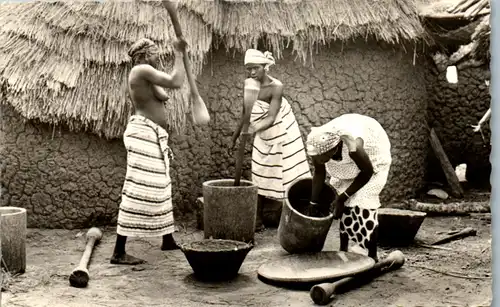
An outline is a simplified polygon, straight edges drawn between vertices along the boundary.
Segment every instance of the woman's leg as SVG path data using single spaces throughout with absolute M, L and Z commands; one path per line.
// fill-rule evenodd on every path
M 127 237 L 118 234 L 117 237 L 113 254 L 110 260 L 111 265 L 112 264 L 116 264 L 135 265 L 145 263 L 146 261 L 127 254 L 125 251 L 125 248 Z
M 378 263 L 377 251 L 378 239 L 378 220 L 377 209 L 359 209 L 361 214 L 360 218 L 362 221 L 362 226 L 360 231 L 362 236 L 362 247 L 368 250 L 368 256 L 372 258 Z
M 340 238 L 340 246 L 339 250 L 342 251 L 347 252 L 348 250 L 349 241 L 352 237 L 353 233 L 351 228 L 352 224 L 352 219 L 351 212 L 350 208 L 346 207 L 345 207 L 341 217 L 340 218 L 339 226 Z
M 257 207 L 256 220 L 256 224 L 255 231 L 259 231 L 263 230 L 264 227 L 263 222 L 263 207 L 265 199 L 265 197 L 258 195 Z
M 341 251 L 347 251 L 348 242 L 351 240 L 366 251 L 368 251 L 368 256 L 372 258 L 377 262 L 378 261 L 377 254 L 378 225 L 377 216 L 377 209 L 363 209 L 357 206 L 351 208 L 347 206 L 344 210 L 344 213 L 341 218 L 340 227 L 341 235 L 340 237 Z
M 179 249 L 179 247 L 175 241 L 173 237 L 172 233 L 168 234 L 167 234 L 162 237 L 162 243 L 161 250 L 165 251 L 168 250 L 172 250 Z
M 265 198 L 265 200 L 261 209 L 262 211 L 262 222 L 266 228 L 274 228 L 279 226 L 279 225 L 283 203 L 283 200 L 278 200 L 269 198 Z

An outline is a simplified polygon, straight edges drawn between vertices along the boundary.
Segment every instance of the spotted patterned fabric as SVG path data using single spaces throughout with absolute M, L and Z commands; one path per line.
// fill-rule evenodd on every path
M 313 128 L 307 138 L 306 145 L 307 152 L 309 156 L 315 156 L 323 154 L 327 152 L 332 149 L 339 144 L 340 140 L 340 131 L 336 130 L 332 131 L 325 131 L 317 128 Z
M 345 207 L 339 226 L 341 235 L 343 234 L 347 234 L 350 241 L 367 251 L 372 234 L 378 225 L 377 209 L 364 209 L 357 206 L 351 208 Z
M 387 181 L 392 160 L 391 155 L 391 145 L 388 137 L 382 126 L 374 119 L 370 117 L 358 114 L 345 114 L 334 119 L 320 128 L 332 131 L 340 131 L 340 135 L 348 135 L 354 138 L 361 138 L 364 143 L 364 148 L 374 168 L 374 173 L 368 183 L 366 184 L 346 201 L 345 206 L 350 207 L 360 206 L 360 208 L 375 209 L 381 206 L 379 196 Z M 349 155 L 349 150 L 345 143 L 342 146 L 342 159 L 339 161 L 331 159 L 325 165 L 327 171 L 331 178 L 330 183 L 336 190 L 338 194 L 342 193 L 349 187 L 360 172 L 359 168 Z

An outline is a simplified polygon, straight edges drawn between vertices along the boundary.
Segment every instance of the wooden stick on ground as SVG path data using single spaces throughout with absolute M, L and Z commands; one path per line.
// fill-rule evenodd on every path
M 467 215 L 470 213 L 486 213 L 490 212 L 490 203 L 486 201 L 482 202 L 455 203 L 439 204 L 423 203 L 412 199 L 404 202 L 390 204 L 386 207 L 392 208 L 408 210 L 425 212 L 429 215 Z
M 448 248 L 439 246 L 435 246 L 424 243 L 417 243 L 417 246 L 432 249 L 436 249 L 450 251 L 457 251 L 451 248 Z
M 408 264 L 409 267 L 411 267 L 429 270 L 437 273 L 445 275 L 459 278 L 470 279 L 481 279 L 479 280 L 491 279 L 491 277 L 481 276 L 471 276 L 449 271 L 442 271 L 431 267 L 416 265 Z
M 460 231 L 447 236 L 432 243 L 429 245 L 437 245 L 446 243 L 451 242 L 451 241 L 461 239 L 470 236 L 474 236 L 478 233 L 477 232 L 476 230 L 470 227 L 468 227 Z
M 431 146 L 434 152 L 440 163 L 445 175 L 449 185 L 450 185 L 451 191 L 452 196 L 459 198 L 463 198 L 463 191 L 458 178 L 441 144 L 441 143 L 436 134 L 433 127 L 430 131 L 430 140 Z

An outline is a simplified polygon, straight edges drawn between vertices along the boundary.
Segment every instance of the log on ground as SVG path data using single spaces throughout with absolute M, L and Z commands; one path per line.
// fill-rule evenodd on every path
M 464 202 L 440 204 L 423 203 L 415 200 L 410 200 L 408 201 L 404 201 L 400 203 L 396 203 L 386 206 L 389 208 L 393 208 L 416 211 L 425 212 L 430 216 L 443 215 L 467 215 L 471 213 L 490 213 L 490 204 L 488 201 L 478 202 Z

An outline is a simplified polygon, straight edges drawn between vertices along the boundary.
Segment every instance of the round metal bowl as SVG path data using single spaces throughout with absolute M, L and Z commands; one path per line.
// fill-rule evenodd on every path
M 240 268 L 250 250 L 254 247 L 252 244 L 234 240 L 212 239 L 203 239 L 205 240 L 191 242 L 183 244 L 180 247 L 190 265 L 194 272 L 196 278 L 203 281 L 226 281 L 235 278 L 238 274 Z

